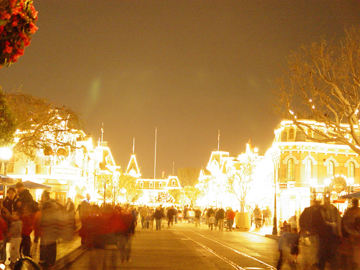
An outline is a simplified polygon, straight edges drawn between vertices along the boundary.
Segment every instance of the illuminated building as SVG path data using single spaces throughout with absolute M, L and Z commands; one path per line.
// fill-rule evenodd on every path
M 334 204 L 339 203 L 338 196 L 359 189 L 360 177 L 360 160 L 359 155 L 345 145 L 330 143 L 319 143 L 311 141 L 307 139 L 305 133 L 297 127 L 290 121 L 282 121 L 280 125 L 275 129 L 275 137 L 271 148 L 267 151 L 266 156 L 271 159 L 273 166 L 273 181 L 277 183 L 277 192 L 276 190 L 278 217 L 281 220 L 289 219 L 293 214 L 299 215 L 314 199 L 321 200 L 325 192 L 329 193 Z M 324 128 L 321 124 L 314 121 L 306 121 L 307 123 L 320 128 Z M 318 136 L 308 129 L 307 136 Z M 339 210 L 343 211 L 344 205 L 338 204 Z
M 245 188 L 246 196 L 245 202 L 247 206 L 255 206 L 255 204 L 260 202 L 265 203 L 269 187 L 271 188 L 269 174 L 265 175 L 267 171 L 263 171 L 264 165 L 264 157 L 258 154 L 257 148 L 252 147 L 250 140 L 246 145 L 246 151 L 235 157 L 231 157 L 228 151 L 212 151 L 210 158 L 205 170 L 200 170 L 199 182 L 196 186 L 205 193 L 197 202 L 199 206 L 227 207 L 231 207 L 235 210 L 241 210 L 239 199 L 237 197 L 234 193 L 229 191 L 228 177 L 229 178 L 231 174 L 239 174 L 244 167 L 246 162 L 251 162 L 253 167 L 251 171 L 248 175 L 244 175 L 243 179 L 238 181 L 234 187 L 236 191 L 240 189 L 239 184 L 244 187 L 249 183 L 249 187 Z M 245 184 L 240 184 L 241 180 Z
M 19 156 L 10 160 L 8 164 L 8 174 L 17 181 L 29 181 L 40 184 L 43 184 L 51 187 L 50 196 L 61 203 L 65 205 L 67 197 L 71 197 L 76 204 L 85 197 L 86 193 L 91 194 L 91 201 L 98 202 L 103 201 L 102 193 L 104 189 L 104 184 L 97 180 L 102 180 L 104 175 L 111 175 L 111 177 L 118 175 L 117 170 L 120 166 L 116 166 L 109 147 L 107 146 L 106 142 L 98 143 L 98 146 L 94 147 L 91 135 L 86 135 L 82 130 L 70 130 L 63 138 L 63 145 L 52 144 L 42 149 L 37 149 L 34 161 L 23 156 Z M 35 199 L 39 201 L 42 190 L 30 191 Z M 21 132 L 18 131 L 16 135 L 21 137 Z
M 181 187 L 180 183 L 177 176 L 168 176 L 168 178 L 154 179 L 144 178 L 140 178 L 141 176 L 140 170 L 137 161 L 135 154 L 132 154 L 126 170 L 124 174 L 129 175 L 136 178 L 136 187 L 143 191 L 143 195 L 138 199 L 137 203 L 142 204 L 157 204 L 169 202 L 170 204 L 172 197 L 166 192 L 170 189 L 180 189 Z
M 257 203 L 261 209 L 268 205 L 274 211 L 274 199 L 276 195 L 277 217 L 279 221 L 287 220 L 296 213 L 298 217 L 305 207 L 309 206 L 313 200 L 322 200 L 327 193 L 331 198 L 331 202 L 337 205 L 341 213 L 346 206 L 345 201 L 338 198 L 342 195 L 360 190 L 360 156 L 344 144 L 320 143 L 309 140 L 305 136 L 318 136 L 309 130 L 306 134 L 290 121 L 282 121 L 280 125 L 274 130 L 275 136 L 271 149 L 267 150 L 264 156 L 259 155 L 252 148 L 250 143 L 247 144 L 246 152 L 236 157 L 231 157 L 228 151 L 213 151 L 205 170 L 201 170 L 197 187 L 204 191 L 204 196 L 198 200 L 198 204 L 204 206 L 231 206 L 238 209 L 234 195 L 230 193 L 227 184 L 229 172 L 234 172 L 238 171 L 243 160 L 249 157 L 253 159 L 255 165 L 250 177 L 251 177 L 249 192 L 246 196 L 246 205 L 253 208 Z M 309 124 L 324 129 L 323 125 L 314 121 L 305 121 Z

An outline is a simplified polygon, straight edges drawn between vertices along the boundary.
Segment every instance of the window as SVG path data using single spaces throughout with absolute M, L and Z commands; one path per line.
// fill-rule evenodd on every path
M 307 129 L 307 135 L 308 137 L 312 137 L 312 130 L 311 129 Z
M 293 181 L 294 179 L 294 160 L 295 159 L 291 158 L 287 161 L 287 177 L 288 181 Z
M 149 182 L 149 187 L 152 188 L 153 188 L 153 182 Z
M 312 160 L 308 158 L 306 161 L 305 168 L 305 179 L 306 181 L 310 181 L 312 177 Z
M 162 184 L 163 185 L 161 181 L 159 184 L 159 188 L 162 188 Z
M 349 162 L 348 173 L 348 177 L 353 177 L 354 179 L 355 175 L 355 166 L 354 162 Z
M 143 182 L 140 182 L 140 188 L 143 188 L 144 184 Z
M 329 161 L 328 164 L 327 171 L 327 175 L 330 176 L 334 176 L 334 163 L 333 161 Z
M 294 138 L 294 129 L 292 128 L 290 128 L 289 131 L 288 139 L 291 140 L 295 139 Z
M 175 180 L 172 180 L 171 185 L 174 186 L 175 186 L 175 182 L 176 184 Z

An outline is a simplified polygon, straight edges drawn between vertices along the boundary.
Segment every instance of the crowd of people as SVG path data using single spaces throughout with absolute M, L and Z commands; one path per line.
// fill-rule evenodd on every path
M 288 221 L 284 221 L 281 227 L 281 234 L 278 245 L 278 249 L 280 254 L 277 266 L 277 269 L 282 269 L 283 264 L 287 262 L 291 269 L 327 269 L 360 270 L 360 214 L 359 201 L 357 198 L 353 198 L 351 203 L 342 216 L 338 209 L 334 205 L 330 203 L 330 197 L 326 196 L 322 205 L 318 201 L 314 201 L 312 206 L 305 208 L 298 219 L 295 214 Z M 300 241 L 304 244 L 302 250 L 300 247 Z M 300 263 L 297 259 L 302 255 Z
M 40 243 L 40 259 L 39 264 L 45 267 L 50 266 L 55 264 L 56 256 L 56 240 L 60 237 L 67 239 L 71 238 L 75 229 L 74 224 L 75 212 L 68 209 L 51 199 L 49 192 L 45 190 L 42 194 L 40 203 L 37 203 L 33 198 L 28 189 L 26 189 L 22 183 L 18 182 L 14 187 L 9 187 L 6 193 L 6 197 L 0 201 L 1 214 L 0 221 L 0 262 L 8 265 L 11 269 L 21 257 L 32 257 L 32 246 L 37 247 Z M 33 232 L 34 236 L 33 242 L 30 236 Z
M 134 233 L 138 214 L 136 209 L 128 205 L 122 207 L 118 206 L 114 207 L 106 204 L 99 206 L 95 204 L 90 204 L 90 197 L 88 193 L 85 199 L 80 203 L 77 209 L 70 198 L 67 199 L 67 203 L 63 206 L 61 203 L 50 198 L 50 193 L 45 190 L 42 192 L 40 201 L 36 202 L 30 193 L 20 181 L 15 186 L 7 189 L 6 196 L 0 203 L 1 214 L 0 221 L 0 262 L 5 264 L 12 269 L 18 264 L 20 258 L 29 258 L 33 257 L 35 253 L 39 254 L 39 259 L 38 263 L 42 268 L 46 269 L 55 265 L 57 253 L 57 245 L 59 238 L 62 241 L 71 241 L 76 233 L 80 235 L 84 246 L 89 248 L 96 247 L 102 247 L 106 244 L 116 244 L 121 252 L 121 262 L 129 261 L 131 253 L 131 238 Z M 78 212 L 81 225 L 77 226 L 76 217 L 76 212 Z
M 185 223 L 192 224 L 196 227 L 207 226 L 210 230 L 231 231 L 236 228 L 234 221 L 236 213 L 232 208 L 212 207 L 203 208 L 186 206 L 180 207 L 174 205 L 167 207 L 160 205 L 156 207 L 123 205 L 112 206 L 105 204 L 99 206 L 90 202 L 89 194 L 76 208 L 71 199 L 64 205 L 50 198 L 50 193 L 44 189 L 39 202 L 35 201 L 28 190 L 19 182 L 15 186 L 7 188 L 6 197 L 0 203 L 1 214 L 0 221 L 0 262 L 7 263 L 11 269 L 20 257 L 29 257 L 33 256 L 34 247 L 39 247 L 39 264 L 45 268 L 53 266 L 56 261 L 57 242 L 60 237 L 64 241 L 71 240 L 78 227 L 83 245 L 88 248 L 98 247 L 102 248 L 107 244 L 115 244 L 119 248 L 122 263 L 129 261 L 131 256 L 131 245 L 136 226 L 140 223 L 141 229 L 160 230 L 165 227 L 171 228 L 174 223 Z M 278 245 L 279 255 L 277 269 L 281 269 L 285 261 L 289 264 L 291 269 L 299 269 L 298 257 L 302 252 L 299 244 L 302 240 L 307 243 L 311 252 L 305 255 L 300 268 L 305 269 L 325 269 L 325 264 L 329 264 L 331 269 L 360 269 L 360 211 L 358 199 L 352 199 L 352 204 L 341 217 L 339 210 L 329 202 L 331 198 L 327 198 L 322 206 L 318 201 L 304 210 L 299 217 L 295 215 L 281 224 L 281 234 Z M 261 209 L 257 206 L 251 211 L 252 216 L 251 220 L 256 228 L 271 225 L 271 213 L 268 207 Z M 81 225 L 77 226 L 76 214 L 77 212 Z
M 200 227 L 202 223 L 206 225 L 212 230 L 220 229 L 221 230 L 225 229 L 232 231 L 234 227 L 235 212 L 229 206 L 225 211 L 222 207 L 218 208 L 211 208 L 213 207 L 205 208 L 195 207 L 193 208 L 188 206 L 182 207 L 177 207 L 173 205 L 169 207 L 163 207 L 161 204 L 157 207 L 150 207 L 145 205 L 139 207 L 138 210 L 142 229 L 153 229 L 160 230 L 166 226 L 170 228 L 175 223 L 181 223 L 186 222 L 191 224 L 195 224 L 196 227 Z

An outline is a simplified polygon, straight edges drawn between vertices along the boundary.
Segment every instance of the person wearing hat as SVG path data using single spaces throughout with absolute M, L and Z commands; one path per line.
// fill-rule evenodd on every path
M 29 205 L 33 204 L 34 201 L 33 198 L 28 189 L 27 190 L 22 182 L 17 182 L 15 186 L 17 193 L 19 200 L 20 198 L 21 204 L 21 208 L 25 207 L 23 206 L 25 205 Z

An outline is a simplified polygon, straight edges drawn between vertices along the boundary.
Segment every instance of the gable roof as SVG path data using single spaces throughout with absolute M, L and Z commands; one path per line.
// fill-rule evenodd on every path
M 177 176 L 169 176 L 168 179 L 167 186 L 165 186 L 169 189 L 180 189 L 182 188 L 179 180 Z
M 132 154 L 126 170 L 125 173 L 127 175 L 134 176 L 132 177 L 139 178 L 141 175 L 140 170 L 138 166 L 135 154 Z

